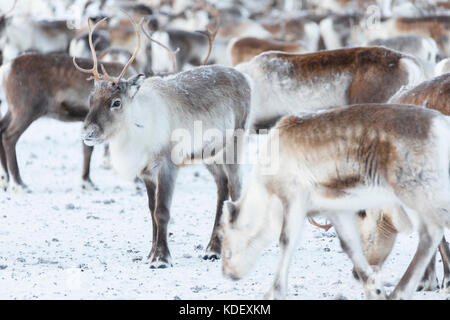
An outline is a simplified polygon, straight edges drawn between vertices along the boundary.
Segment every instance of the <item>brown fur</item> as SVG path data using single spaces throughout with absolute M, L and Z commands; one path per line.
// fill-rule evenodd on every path
M 421 106 L 436 110 L 448 116 L 450 115 L 450 73 L 447 73 L 424 82 L 415 87 L 400 94 L 399 96 L 393 97 L 392 101 L 393 103 L 410 104 Z
M 87 75 L 76 70 L 72 61 L 72 57 L 66 55 L 44 54 L 29 54 L 18 57 L 11 62 L 11 68 L 4 84 L 6 97 L 8 104 L 8 110 L 6 114 L 0 121 L 0 137 L 3 143 L 0 147 L 0 155 L 5 172 L 9 172 L 17 184 L 24 186 L 20 176 L 15 150 L 15 145 L 22 134 L 32 122 L 43 116 L 47 116 L 64 121 L 83 121 L 89 111 L 88 98 L 93 83 L 86 81 Z M 85 154 L 82 178 L 89 182 L 89 166 L 92 149 L 83 148 Z M 105 68 L 114 75 L 118 74 L 123 66 L 119 64 L 104 63 Z M 91 60 L 85 59 L 77 59 L 78 64 L 84 68 L 91 67 Z
M 445 48 L 445 43 L 449 41 L 450 31 L 450 16 L 446 16 L 429 16 L 425 17 L 403 18 L 399 18 L 395 20 L 395 25 L 398 30 L 402 32 L 412 32 L 423 35 L 428 36 L 434 39 L 437 43 L 440 48 L 444 53 L 449 54 Z
M 346 190 L 353 188 L 359 185 L 378 185 L 384 181 L 393 186 L 396 182 L 395 162 L 401 157 L 393 140 L 403 144 L 409 144 L 427 140 L 429 136 L 432 118 L 434 113 L 428 110 L 410 106 L 398 105 L 383 105 L 370 104 L 366 105 L 354 105 L 347 108 L 340 108 L 321 114 L 316 114 L 304 117 L 290 116 L 284 118 L 277 124 L 280 134 L 280 149 L 290 153 L 295 152 L 299 148 L 292 149 L 292 145 L 301 146 L 301 150 L 312 150 L 303 156 L 316 163 L 320 161 L 345 162 L 359 163 L 359 167 L 354 170 L 340 170 L 336 166 L 336 172 L 323 181 L 316 182 L 324 188 L 324 196 L 333 198 L 343 196 Z M 338 145 L 346 145 L 341 149 L 335 149 L 333 159 L 323 159 L 320 155 L 320 150 L 332 148 Z M 352 128 L 350 133 L 348 128 Z M 320 156 L 320 160 L 315 158 Z
M 231 59 L 230 59 L 233 66 L 243 62 L 249 61 L 255 56 L 263 52 L 272 50 L 288 52 L 299 52 L 305 49 L 303 45 L 297 42 L 284 42 L 273 40 L 265 39 L 261 39 L 253 37 L 244 37 L 234 42 L 230 50 Z
M 400 68 L 400 60 L 406 56 L 398 52 L 384 48 L 378 47 L 358 47 L 354 48 L 318 52 L 307 54 L 275 53 L 270 54 L 270 56 L 278 57 L 289 61 L 293 67 L 292 73 L 301 79 L 305 77 L 307 79 L 311 79 L 315 77 L 325 77 L 334 73 L 342 73 L 349 72 L 353 73 L 353 79 L 348 91 L 348 104 L 369 103 L 367 102 L 376 103 L 386 102 L 401 86 L 407 82 L 408 75 L 406 71 Z M 380 90 L 380 88 L 385 88 L 385 90 Z

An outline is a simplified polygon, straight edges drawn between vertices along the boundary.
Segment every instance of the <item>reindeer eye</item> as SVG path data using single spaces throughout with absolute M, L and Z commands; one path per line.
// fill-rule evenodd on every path
M 119 108 L 121 107 L 121 103 L 120 99 L 117 99 L 113 101 L 111 105 L 112 110 L 113 109 L 115 108 Z

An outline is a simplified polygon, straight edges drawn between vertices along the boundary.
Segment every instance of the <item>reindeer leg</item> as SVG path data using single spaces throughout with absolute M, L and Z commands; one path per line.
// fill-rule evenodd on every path
M 444 236 L 439 246 L 439 250 L 442 258 L 442 261 L 444 269 L 444 273 L 442 285 L 441 287 L 444 292 L 449 293 L 450 293 L 450 251 L 449 246 L 445 238 Z
M 435 291 L 433 290 L 439 289 L 439 284 L 436 273 L 436 253 L 435 253 L 426 269 L 426 270 L 417 288 L 417 291 Z
M 157 225 L 155 215 L 155 204 L 156 190 L 156 186 L 155 182 L 150 179 L 146 178 L 144 178 L 144 182 L 146 187 L 148 199 L 148 204 L 150 212 L 152 219 L 152 248 L 148 256 L 149 260 L 153 255 L 154 253 L 156 248 L 157 232 Z
M 33 121 L 39 117 L 38 115 L 31 115 L 27 118 L 23 117 L 19 119 L 18 118 L 14 118 L 6 129 L 2 135 L 2 140 L 6 156 L 9 173 L 12 178 L 12 185 L 11 189 L 16 192 L 30 192 L 27 187 L 23 182 L 21 178 L 18 166 L 17 158 L 16 153 L 16 145 L 18 140 L 23 133 L 29 126 Z
M 219 259 L 221 252 L 221 244 L 217 234 L 217 231 L 222 214 L 222 210 L 224 201 L 228 200 L 229 194 L 228 183 L 228 179 L 222 165 L 206 165 L 207 169 L 213 176 L 216 182 L 218 195 L 217 199 L 217 203 L 215 220 L 213 229 L 209 243 L 206 249 L 206 253 L 203 258 L 205 260 L 209 259 L 210 260 Z
M 0 188 L 6 191 L 7 189 L 9 178 L 7 163 L 6 153 L 4 148 L 2 136 L 3 131 L 7 128 L 11 120 L 11 113 L 8 111 L 5 115 L 0 121 L 0 160 L 2 171 L 1 173 L 0 171 Z
M 367 299 L 385 299 L 386 295 L 383 287 L 376 273 L 369 264 L 364 254 L 355 219 L 355 212 L 350 213 L 334 213 L 329 216 L 330 219 L 335 228 L 341 243 L 343 249 L 352 261 L 355 271 L 363 285 L 365 293 Z
M 422 223 L 419 228 L 419 244 L 416 253 L 402 278 L 394 290 L 389 297 L 391 299 L 409 299 L 417 287 L 417 286 L 437 248 L 439 243 L 442 239 L 443 235 L 443 228 L 431 222 L 429 223 Z
M 171 259 L 168 245 L 167 232 L 167 228 L 170 218 L 170 208 L 177 171 L 177 169 L 169 159 L 162 166 L 158 174 L 158 178 L 156 195 L 155 219 L 157 228 L 156 235 L 156 245 L 151 260 L 151 268 L 166 268 L 171 266 Z
M 82 182 L 82 189 L 87 190 L 98 190 L 98 189 L 93 183 L 90 178 L 90 166 L 92 154 L 94 147 L 90 146 L 88 146 L 83 143 L 83 161 Z
M 288 282 L 287 284 L 290 262 L 296 247 L 301 234 L 301 231 L 305 221 L 306 213 L 305 209 L 302 204 L 304 204 L 298 199 L 296 199 L 290 204 L 286 198 L 283 202 L 284 217 L 279 241 L 281 252 L 274 281 L 270 289 L 263 298 L 268 299 L 285 299 L 287 290 Z

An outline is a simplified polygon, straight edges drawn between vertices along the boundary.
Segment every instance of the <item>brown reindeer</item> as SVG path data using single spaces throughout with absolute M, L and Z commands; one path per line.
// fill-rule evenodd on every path
M 286 52 L 290 52 L 305 53 L 307 49 L 305 44 L 299 41 L 287 42 L 267 39 L 263 39 L 252 37 L 243 37 L 230 41 L 228 48 L 228 54 L 232 67 L 240 63 L 250 61 L 254 57 L 263 52 L 268 51 L 274 50 Z
M 10 181 L 11 188 L 16 191 L 28 189 L 22 180 L 19 171 L 16 154 L 16 144 L 20 137 L 30 124 L 39 118 L 45 116 L 64 121 L 83 121 L 88 112 L 89 106 L 88 96 L 93 87 L 93 83 L 87 81 L 85 76 L 73 69 L 72 57 L 60 54 L 25 54 L 2 66 L 0 79 L 9 109 L 0 121 L 0 156 L 3 172 L 0 176 L 0 181 L 5 189 Z M 93 188 L 89 175 L 90 160 L 93 148 L 83 145 L 83 151 L 84 157 L 82 179 L 84 188 Z M 113 74 L 118 74 L 123 66 L 116 63 L 105 63 L 105 67 Z M 87 67 L 93 61 L 81 58 L 79 62 L 82 67 Z M 92 44 L 92 36 L 89 40 Z

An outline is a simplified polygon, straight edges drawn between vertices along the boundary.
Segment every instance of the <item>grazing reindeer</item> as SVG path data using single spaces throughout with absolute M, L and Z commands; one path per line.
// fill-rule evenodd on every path
M 254 57 L 263 52 L 277 50 L 275 51 L 291 52 L 304 53 L 308 51 L 305 44 L 299 41 L 287 42 L 279 41 L 275 40 L 263 39 L 252 37 L 245 37 L 239 38 L 230 41 L 227 49 L 230 61 L 232 66 L 245 62 L 250 61 Z
M 413 106 L 373 104 L 364 104 L 340 108 L 322 113 L 303 116 L 290 116 L 283 118 L 269 134 L 268 141 L 269 146 L 278 146 L 278 152 L 272 152 L 265 163 L 278 163 L 283 164 L 269 174 L 265 174 L 264 166 L 255 166 L 247 188 L 238 202 L 225 202 L 220 234 L 222 238 L 223 254 L 223 271 L 225 275 L 237 279 L 243 276 L 254 264 L 257 256 L 275 233 L 279 235 L 281 254 L 274 282 L 266 298 L 284 298 L 286 294 L 289 264 L 299 238 L 305 218 L 309 215 L 322 214 L 332 221 L 340 239 L 343 250 L 348 254 L 363 285 L 367 298 L 386 298 L 384 288 L 364 256 L 355 219 L 355 212 L 363 208 L 372 208 L 395 204 L 401 205 L 419 233 L 419 242 L 416 254 L 406 272 L 389 297 L 393 299 L 409 299 L 415 290 L 443 236 L 443 227 L 450 227 L 450 182 L 448 169 L 450 162 L 450 119 L 436 111 Z
M 64 121 L 83 121 L 88 112 L 89 105 L 88 100 L 89 94 L 92 89 L 92 83 L 87 81 L 84 75 L 74 70 L 71 57 L 66 55 L 50 54 L 27 54 L 17 58 L 2 66 L 0 70 L 0 80 L 8 105 L 8 110 L 0 121 L 0 156 L 3 172 L 0 176 L 0 182 L 5 190 L 11 177 L 11 188 L 15 191 L 28 191 L 20 176 L 17 160 L 15 146 L 20 137 L 30 124 L 39 118 L 45 116 Z M 90 167 L 90 160 L 93 148 L 83 145 L 83 159 L 82 188 L 93 188 L 89 175 Z M 118 74 L 123 66 L 116 63 L 105 63 L 105 67 L 113 74 Z M 87 59 L 80 59 L 80 65 L 86 67 L 91 61 Z
M 151 77 L 146 79 L 140 74 L 126 80 L 122 78 L 123 73 L 133 61 L 134 55 L 118 78 L 113 79 L 102 66 L 103 76 L 97 72 L 96 64 L 91 70 L 83 70 L 93 74 L 95 86 L 90 98 L 90 110 L 85 120 L 83 138 L 87 146 L 109 141 L 111 156 L 111 163 L 118 173 L 127 178 L 133 179 L 137 176 L 141 177 L 145 182 L 153 225 L 153 237 L 152 248 L 149 256 L 152 268 L 164 268 L 171 265 L 171 258 L 167 241 L 167 227 L 170 216 L 170 206 L 178 167 L 212 150 L 217 158 L 240 150 L 226 130 L 231 130 L 234 136 L 235 131 L 244 130 L 250 103 L 250 88 L 244 75 L 232 68 L 217 66 L 204 66 L 166 77 Z M 206 166 L 214 177 L 218 188 L 218 198 L 215 224 L 205 258 L 218 258 L 221 251 L 221 245 L 216 233 L 217 226 L 222 212 L 222 204 L 230 195 L 232 200 L 240 196 L 240 182 L 239 167 L 236 162 L 222 164 L 215 162 Z M 178 145 L 169 137 L 177 129 L 192 134 L 198 121 L 207 129 L 217 129 L 226 139 L 222 141 L 196 143 L 185 155 L 171 152 Z M 136 53 L 140 44 L 140 37 L 135 24 L 138 41 Z M 96 51 L 91 47 L 93 56 Z
M 252 105 L 249 122 L 253 129 L 269 128 L 282 116 L 301 111 L 313 112 L 324 109 L 345 105 L 360 103 L 384 103 L 404 85 L 412 85 L 420 82 L 425 78 L 423 68 L 415 58 L 386 48 L 377 47 L 342 49 L 305 54 L 301 54 L 277 52 L 266 52 L 257 56 L 250 61 L 236 66 L 238 70 L 250 76 L 252 91 Z
M 395 241 L 397 232 L 408 231 L 410 222 L 406 221 L 404 212 L 398 207 L 386 207 L 388 208 L 366 210 L 366 212 L 359 213 L 358 218 L 363 243 L 363 247 L 370 264 L 380 267 L 384 262 L 391 251 Z M 436 110 L 447 116 L 450 116 L 450 74 L 445 74 L 424 82 L 412 88 L 401 90 L 389 100 L 390 103 L 420 106 Z M 448 246 L 444 238 L 439 247 L 444 267 L 444 275 L 442 286 L 444 290 L 450 291 L 450 258 Z M 433 258 L 428 267 L 421 282 L 418 287 L 418 290 L 434 290 L 437 285 L 435 273 L 435 259 Z M 376 228 L 372 228 L 375 224 Z
M 412 225 L 403 209 L 398 206 L 389 206 L 381 209 L 371 209 L 358 211 L 357 217 L 357 224 L 362 243 L 364 253 L 369 263 L 374 269 L 379 270 L 388 257 L 392 250 L 398 233 L 403 232 L 411 232 Z M 436 255 L 434 255 L 431 260 L 417 288 L 417 291 L 433 291 L 439 288 L 439 283 L 436 274 Z M 449 246 L 444 237 L 439 245 L 439 249 L 442 259 L 444 270 L 444 274 L 441 287 L 445 292 L 450 293 L 450 251 Z M 358 279 L 357 273 L 353 270 L 353 275 Z

